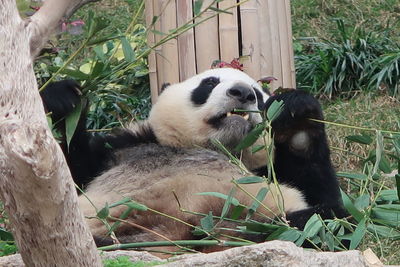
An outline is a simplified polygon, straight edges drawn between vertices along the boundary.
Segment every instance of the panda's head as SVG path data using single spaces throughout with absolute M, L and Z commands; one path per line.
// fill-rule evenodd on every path
M 212 139 L 216 139 L 229 148 L 236 146 L 251 129 L 262 120 L 261 115 L 256 112 L 236 112 L 235 110 L 257 111 L 261 109 L 268 96 L 257 82 L 241 71 L 230 68 L 208 70 L 183 82 L 166 87 L 151 110 L 149 121 L 160 143 L 176 147 L 209 146 Z

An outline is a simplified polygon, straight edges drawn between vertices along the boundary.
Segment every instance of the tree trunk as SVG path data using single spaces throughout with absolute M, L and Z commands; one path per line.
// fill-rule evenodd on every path
M 41 10 L 27 21 L 21 20 L 16 7 L 15 0 L 0 0 L 0 196 L 8 213 L 14 236 L 26 266 L 102 266 L 94 242 L 77 204 L 77 196 L 70 173 L 60 148 L 49 130 L 33 71 L 33 58 L 64 15 L 70 16 L 73 11 L 88 1 L 68 0 L 47 0 Z

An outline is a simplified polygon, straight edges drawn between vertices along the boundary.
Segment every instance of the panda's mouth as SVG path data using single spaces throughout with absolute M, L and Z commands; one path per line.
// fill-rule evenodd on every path
M 245 112 L 232 110 L 232 111 L 226 113 L 224 117 L 239 116 L 246 120 L 247 121 L 248 121 L 250 117 L 249 113 Z
M 235 109 L 228 112 L 216 115 L 207 120 L 207 123 L 214 126 L 216 128 L 218 128 L 222 126 L 222 125 L 226 125 L 227 122 L 237 121 L 237 122 L 241 121 L 246 124 L 250 124 L 250 116 L 249 112 L 239 111 Z

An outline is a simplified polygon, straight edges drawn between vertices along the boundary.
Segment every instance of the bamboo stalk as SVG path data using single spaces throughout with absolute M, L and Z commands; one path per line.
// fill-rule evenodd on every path
M 148 57 L 148 58 L 150 86 L 151 94 L 151 100 L 154 105 L 158 97 L 158 88 L 157 73 L 156 56 L 155 51 L 151 51 Z M 146 0 L 145 14 L 146 18 L 146 24 L 149 25 L 153 22 L 152 21 L 154 14 L 153 1 L 151 0 Z M 150 32 L 149 32 L 147 36 L 147 41 L 149 45 L 149 46 L 153 46 L 155 43 L 155 38 L 154 33 Z
M 180 81 L 186 80 L 188 78 L 196 74 L 196 63 L 195 44 L 194 31 L 195 30 L 191 29 L 186 32 L 180 35 L 177 40 L 178 42 L 179 66 L 179 75 Z M 186 0 L 177 0 L 177 21 L 178 27 L 183 25 L 193 17 L 192 8 L 192 1 Z
M 203 71 L 209 69 L 213 61 L 219 59 L 219 47 L 218 24 L 218 19 L 219 18 L 215 17 L 195 27 L 195 38 L 196 60 L 196 65 L 198 73 Z M 203 16 L 196 20 L 196 22 L 215 13 L 211 10 L 205 12 Z M 204 0 L 202 8 L 203 8 L 211 4 L 214 0 Z
M 179 240 L 171 242 L 165 241 L 158 241 L 142 242 L 134 243 L 118 244 L 102 247 L 98 249 L 103 251 L 112 250 L 132 248 L 151 247 L 171 246 L 175 245 L 186 246 L 212 246 L 216 245 L 224 247 L 231 247 L 244 246 L 248 245 L 255 244 L 251 242 L 231 241 L 207 240 Z
M 162 83 L 179 83 L 179 71 L 178 48 L 177 39 L 172 39 L 162 45 L 162 64 L 164 80 L 163 79 Z M 161 16 L 161 31 L 166 34 L 177 27 L 176 14 L 176 4 L 174 0 L 161 0 L 163 10 Z
M 257 12 L 257 0 L 251 0 L 244 3 L 240 7 L 241 24 L 242 40 L 242 55 L 248 58 L 244 62 L 244 68 L 247 74 L 256 79 L 260 78 L 260 40 L 258 31 L 258 27 L 260 27 Z
M 239 34 L 237 14 L 237 7 L 234 8 L 228 11 L 233 13 L 231 14 L 220 13 L 219 18 L 219 37 L 220 55 L 220 59 L 224 61 L 229 62 L 233 59 L 239 57 Z M 224 0 L 218 4 L 219 9 L 225 9 L 235 4 L 237 0 Z

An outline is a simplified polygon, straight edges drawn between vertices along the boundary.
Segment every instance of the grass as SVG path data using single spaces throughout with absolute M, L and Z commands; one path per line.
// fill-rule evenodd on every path
M 361 94 L 356 97 L 344 101 L 340 99 L 333 101 L 324 101 L 325 120 L 332 121 L 349 125 L 377 129 L 395 131 L 400 131 L 400 102 L 397 98 L 390 97 L 384 94 L 378 95 L 371 94 Z M 341 170 L 360 170 L 362 158 L 366 158 L 368 152 L 363 145 L 348 141 L 345 137 L 351 135 L 359 134 L 363 133 L 371 135 L 371 133 L 349 128 L 333 126 L 327 125 L 327 131 L 332 147 L 332 156 L 335 167 Z
M 292 7 L 292 12 L 293 34 L 295 38 L 310 37 L 315 37 L 321 39 L 334 40 L 338 40 L 334 33 L 336 26 L 335 18 L 340 18 L 345 19 L 347 25 L 357 28 L 362 27 L 378 32 L 383 31 L 388 29 L 388 25 L 392 25 L 392 38 L 399 38 L 400 34 L 400 28 L 396 27 L 400 17 L 400 2 L 396 0 L 306 0 L 296 0 L 291 1 Z
M 324 107 L 325 117 L 327 121 L 332 121 L 350 125 L 385 130 L 396 131 L 400 131 L 400 101 L 384 94 L 379 95 L 373 94 L 361 94 L 349 100 L 324 101 Z M 348 141 L 345 136 L 359 134 L 367 134 L 373 137 L 375 133 L 371 132 L 366 132 L 350 128 L 327 125 L 327 132 L 332 152 L 332 158 L 335 168 L 339 171 L 343 171 L 353 173 L 362 173 L 364 168 L 364 161 L 368 156 L 369 151 L 373 148 L 374 144 L 368 145 L 364 145 Z M 397 247 L 400 245 L 400 241 L 387 238 L 378 238 L 374 235 L 367 233 L 359 247 L 360 250 L 371 248 L 385 264 L 400 264 L 400 258 Z M 341 179 L 341 188 L 354 197 L 360 195 L 356 187 L 349 180 Z M 394 189 L 396 188 L 394 179 L 391 175 L 383 176 L 375 181 L 380 185 L 384 185 Z M 373 190 L 371 194 L 378 194 L 378 190 Z M 390 144 L 385 149 L 390 150 Z

